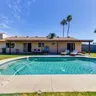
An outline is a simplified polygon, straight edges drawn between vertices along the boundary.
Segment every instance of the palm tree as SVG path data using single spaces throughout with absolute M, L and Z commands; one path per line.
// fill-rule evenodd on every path
M 64 18 L 60 23 L 63 27 L 63 38 L 64 36 L 64 25 L 68 24 L 67 23 L 67 22 Z
M 69 14 L 67 18 L 68 26 L 67 37 L 69 36 L 69 32 L 70 26 L 70 21 L 72 20 L 72 16 L 70 15 Z

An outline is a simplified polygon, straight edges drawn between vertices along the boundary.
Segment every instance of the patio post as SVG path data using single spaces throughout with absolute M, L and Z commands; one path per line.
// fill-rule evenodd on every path
M 89 49 L 88 50 L 90 56 L 90 41 L 89 43 Z
M 73 50 L 75 50 L 75 45 L 73 41 Z
M 9 54 L 11 54 L 11 40 L 9 43 Z

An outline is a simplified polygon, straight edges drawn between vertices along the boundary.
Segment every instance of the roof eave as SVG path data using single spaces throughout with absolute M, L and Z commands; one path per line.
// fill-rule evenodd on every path
M 16 42 L 29 42 L 27 41 L 32 42 L 44 42 L 42 41 L 47 42 L 49 41 L 52 42 L 50 41 L 55 42 L 93 42 L 93 40 L 53 40 L 49 39 L 51 40 L 47 39 L 49 40 L 7 40 L 5 41 Z

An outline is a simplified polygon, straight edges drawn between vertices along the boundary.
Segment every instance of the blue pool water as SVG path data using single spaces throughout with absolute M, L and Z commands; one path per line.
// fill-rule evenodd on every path
M 32 75 L 30 74 L 35 75 L 51 74 L 96 74 L 96 59 L 89 58 L 85 58 L 81 57 L 82 58 L 77 57 L 79 58 L 75 57 L 31 57 L 28 59 L 25 58 L 16 60 L 9 62 L 6 63 L 1 66 L 0 67 L 0 74 L 3 75 Z

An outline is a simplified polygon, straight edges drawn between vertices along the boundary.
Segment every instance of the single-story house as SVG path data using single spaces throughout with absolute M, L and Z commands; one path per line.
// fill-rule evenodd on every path
M 24 37 L 15 36 L 13 37 L 7 37 L 3 34 L 5 33 L 0 33 L 0 53 L 4 53 L 4 49 L 6 49 L 6 53 L 30 53 L 34 52 L 34 50 L 38 49 L 40 52 L 40 49 L 42 53 L 45 50 L 43 49 L 47 49 L 48 53 L 56 54 L 60 54 L 62 51 L 67 50 L 78 50 L 76 51 L 81 52 L 82 50 L 81 51 L 81 46 L 82 42 L 88 42 L 89 44 L 89 53 L 90 51 L 90 42 L 94 41 L 92 40 L 81 40 L 71 37 L 56 37 L 52 39 L 48 39 L 48 37 L 28 37 L 30 36 Z

